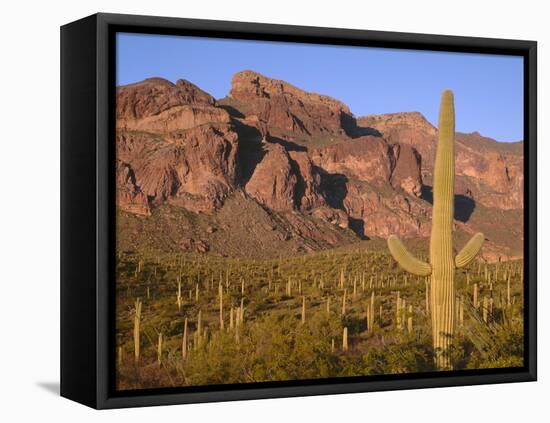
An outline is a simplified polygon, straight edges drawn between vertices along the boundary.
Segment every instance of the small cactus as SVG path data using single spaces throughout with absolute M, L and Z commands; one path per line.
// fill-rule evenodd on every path
M 202 310 L 200 310 L 198 311 L 197 324 L 197 335 L 200 339 L 200 337 L 202 333 Z
M 429 284 L 429 280 L 426 276 L 425 281 L 425 301 L 426 315 L 429 315 L 430 313 L 430 303 Z
M 244 298 L 241 298 L 240 308 L 239 319 L 241 325 L 244 324 Z
M 402 302 L 399 291 L 397 291 L 396 296 L 396 319 L 395 321 L 397 329 L 401 329 L 401 316 Z
M 186 316 L 184 323 L 184 327 L 182 341 L 182 359 L 185 360 L 187 356 L 188 342 L 188 320 Z
M 289 276 L 286 287 L 286 294 L 287 296 L 291 296 L 292 295 L 292 291 L 291 280 Z
M 134 327 L 133 335 L 134 337 L 134 346 L 135 360 L 136 364 L 139 360 L 140 354 L 140 327 L 141 317 L 142 303 L 140 299 L 138 298 L 135 303 Z
M 345 287 L 343 294 L 342 300 L 342 304 L 341 315 L 344 316 L 346 315 L 346 311 L 347 295 L 347 290 Z
M 163 341 L 163 337 L 162 332 L 159 332 L 158 337 L 157 356 L 158 365 L 161 366 L 162 362 L 162 353 Z
M 178 287 L 176 295 L 176 303 L 178 307 L 178 310 L 180 313 L 182 304 L 181 285 L 181 281 L 179 280 L 178 280 Z M 148 293 L 149 295 L 149 292 Z
M 507 307 L 510 307 L 511 303 L 511 275 L 512 274 L 508 273 L 507 280 Z
M 459 326 L 462 327 L 464 326 L 464 302 L 462 298 L 460 299 L 459 308 Z
M 224 328 L 223 309 L 223 287 L 221 283 L 219 285 L 219 318 L 220 330 L 223 330 Z
M 371 331 L 374 329 L 375 315 L 375 295 L 374 290 L 371 294 L 369 309 L 369 316 L 368 320 L 369 324 L 369 331 Z
M 348 351 L 348 328 L 344 326 L 343 331 L 342 348 L 343 352 Z

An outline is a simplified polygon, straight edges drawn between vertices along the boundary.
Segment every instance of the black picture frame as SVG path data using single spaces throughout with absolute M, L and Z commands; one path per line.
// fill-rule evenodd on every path
M 390 390 L 531 381 L 536 380 L 537 371 L 536 272 L 537 221 L 536 212 L 537 67 L 537 44 L 533 41 L 526 41 L 281 25 L 111 14 L 99 13 L 61 27 L 61 395 L 97 409 L 189 403 Z M 113 388 L 114 360 L 113 336 L 114 306 L 113 300 L 114 278 L 114 215 L 115 207 L 114 172 L 114 125 L 115 69 L 114 36 L 118 31 L 157 34 L 185 35 L 341 45 L 368 46 L 454 52 L 469 52 L 523 56 L 524 63 L 525 251 L 525 364 L 522 368 L 492 369 L 302 381 L 210 386 L 115 392 Z

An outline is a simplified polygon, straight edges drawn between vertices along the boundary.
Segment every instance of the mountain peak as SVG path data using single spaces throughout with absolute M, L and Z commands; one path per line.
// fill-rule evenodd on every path
M 158 114 L 173 107 L 186 105 L 215 106 L 215 99 L 209 94 L 190 82 L 182 79 L 178 80 L 175 84 L 163 78 L 157 77 L 152 77 L 139 82 L 117 87 L 117 118 L 138 119 Z
M 347 105 L 340 101 L 329 96 L 303 90 L 283 80 L 274 79 L 252 70 L 244 70 L 234 74 L 232 78 L 232 83 L 229 97 L 234 98 L 249 98 L 253 97 L 260 98 L 270 98 L 274 96 L 282 96 L 323 104 L 341 109 L 347 113 L 351 113 Z
M 378 114 L 362 116 L 357 118 L 358 122 L 363 126 L 373 126 L 381 124 L 395 126 L 399 125 L 406 126 L 411 126 L 420 129 L 424 129 L 430 132 L 435 131 L 435 127 L 428 121 L 422 113 L 415 111 L 410 112 L 402 112 L 382 114 Z

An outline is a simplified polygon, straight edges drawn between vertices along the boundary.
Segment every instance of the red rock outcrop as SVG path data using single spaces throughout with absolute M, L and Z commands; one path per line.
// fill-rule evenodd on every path
M 371 128 L 379 132 L 381 136 L 391 144 L 408 144 L 414 147 L 420 154 L 422 158 L 423 169 L 433 169 L 433 164 L 435 156 L 435 144 L 437 140 L 437 129 L 418 112 L 393 113 L 378 115 L 373 115 L 358 117 L 357 120 L 358 125 L 363 128 Z
M 117 119 L 118 128 L 125 130 L 140 131 L 144 131 L 152 133 L 167 133 L 178 130 L 186 129 L 212 122 L 230 123 L 230 119 L 229 114 L 224 110 L 216 107 L 189 105 L 183 105 L 181 106 L 175 106 L 158 114 L 149 116 L 139 119 Z
M 119 130 L 142 131 L 152 133 L 167 133 L 178 130 L 187 129 L 211 122 L 221 122 L 226 123 L 230 122 L 230 116 L 226 111 L 215 106 L 215 99 L 188 81 L 180 80 L 175 84 L 160 78 L 151 78 L 142 82 L 121 87 L 117 91 L 117 118 L 116 125 Z
M 422 202 L 409 198 L 401 192 L 394 190 L 397 188 L 414 197 L 420 197 L 422 188 L 421 161 L 419 153 L 412 146 L 398 144 L 390 145 L 381 137 L 366 136 L 344 141 L 313 151 L 312 157 L 317 166 L 332 174 L 343 175 L 346 181 L 343 190 L 342 206 L 358 233 L 371 237 L 376 236 L 385 237 L 397 232 L 404 236 L 426 232 L 420 216 L 425 216 L 428 206 L 422 207 Z
M 425 236 L 429 233 L 429 224 L 430 206 L 425 202 L 393 193 L 389 184 L 376 188 L 367 183 L 352 180 L 348 182 L 346 195 L 343 201 L 344 209 L 351 219 L 357 222 L 361 222 L 360 226 L 363 234 L 369 237 L 381 237 L 385 238 L 392 234 L 399 233 L 402 237 Z
M 119 161 L 117 167 L 116 173 L 117 177 L 117 207 L 125 211 L 136 214 L 150 217 L 151 213 L 147 198 L 136 184 L 135 176 L 131 167 L 126 163 Z
M 216 126 L 204 125 L 183 132 L 172 134 L 170 140 L 175 143 L 174 151 L 169 155 L 177 161 L 174 166 L 179 182 L 179 186 L 174 196 L 169 200 L 173 203 L 181 205 L 192 210 L 209 211 L 221 207 L 228 193 L 236 187 L 237 169 L 238 136 L 231 126 L 226 124 L 221 124 Z
M 313 162 L 321 168 L 330 173 L 337 174 L 343 174 L 350 178 L 354 178 L 364 181 L 373 181 L 377 180 L 388 181 L 391 175 L 392 165 L 390 158 L 392 157 L 392 152 L 391 148 L 382 138 L 370 136 L 365 136 L 351 140 L 347 140 L 322 148 L 315 150 L 311 153 Z
M 395 188 L 400 188 L 410 195 L 420 197 L 422 188 L 421 161 L 421 156 L 414 148 L 406 144 L 394 144 L 393 149 L 394 167 L 390 179 L 391 185 Z
M 118 87 L 116 97 L 116 111 L 117 123 L 121 120 L 137 120 L 156 115 L 173 107 L 192 104 L 194 105 L 211 106 L 215 106 L 215 99 L 192 83 L 184 80 L 178 80 L 176 84 L 161 78 L 150 78 L 140 82 Z
M 478 133 L 468 134 L 457 133 L 455 146 L 456 154 L 456 162 L 457 193 L 469 196 L 487 207 L 494 207 L 508 210 L 513 209 L 521 209 L 523 205 L 523 156 L 520 148 L 514 148 L 487 138 L 483 137 Z M 372 128 L 379 132 L 384 139 L 391 143 L 410 144 L 420 153 L 422 160 L 422 171 L 428 182 L 431 180 L 437 142 L 437 129 L 426 120 L 419 112 L 367 116 L 357 118 L 358 124 L 362 127 Z
M 349 228 L 349 216 L 344 210 L 327 207 L 320 207 L 313 210 L 312 215 L 317 218 L 327 221 L 342 228 Z
M 140 134 L 119 133 L 117 139 L 118 155 L 133 164 L 138 184 L 143 192 L 150 197 L 153 204 L 157 205 L 167 201 L 194 211 L 209 212 L 221 206 L 228 193 L 236 186 L 238 137 L 230 124 L 218 124 L 216 125 L 203 125 L 184 131 L 174 132 L 162 139 Z
M 245 187 L 247 193 L 265 206 L 277 211 L 292 210 L 296 209 L 307 210 L 327 205 L 321 189 L 321 176 L 318 170 L 311 160 L 306 152 L 288 151 L 281 145 L 276 143 L 265 143 L 264 148 L 264 155 Z
M 296 200 L 296 188 L 298 183 L 298 179 L 293 168 L 289 154 L 284 147 L 278 144 L 264 144 L 265 155 L 257 165 L 250 179 L 245 187 L 246 192 L 252 197 L 265 206 L 276 211 L 291 210 L 297 207 Z
M 131 164 L 141 191 L 150 199 L 150 204 L 154 206 L 167 202 L 198 212 L 210 212 L 222 205 L 225 197 L 236 187 L 238 136 L 230 122 L 231 118 L 226 111 L 215 106 L 215 99 L 190 82 L 180 79 L 175 84 L 160 78 L 151 78 L 142 82 L 121 87 L 117 91 L 117 158 Z
M 522 209 L 524 201 L 524 169 L 523 156 L 520 151 L 515 151 L 511 148 L 480 136 L 479 134 L 457 134 L 456 163 L 457 181 L 461 191 L 468 192 L 473 199 L 486 206 L 505 210 Z
M 228 102 L 236 101 L 240 109 L 246 116 L 255 115 L 271 127 L 287 132 L 309 136 L 321 134 L 332 134 L 338 136 L 343 136 L 355 126 L 355 119 L 346 105 L 330 97 L 304 91 L 286 82 L 269 78 L 252 71 L 237 72 L 233 77 Z
M 314 164 L 306 152 L 289 151 L 289 155 L 294 166 L 294 170 L 298 180 L 295 197 L 298 203 L 296 206 L 302 210 L 306 210 L 327 205 L 321 189 L 321 176 L 319 170 Z

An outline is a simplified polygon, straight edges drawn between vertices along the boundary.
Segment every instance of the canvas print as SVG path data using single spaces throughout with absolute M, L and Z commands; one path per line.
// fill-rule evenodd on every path
M 116 34 L 116 258 L 115 385 L 120 390 L 295 381 L 515 367 L 524 366 L 524 233 L 523 58 L 511 56 L 124 33 Z

